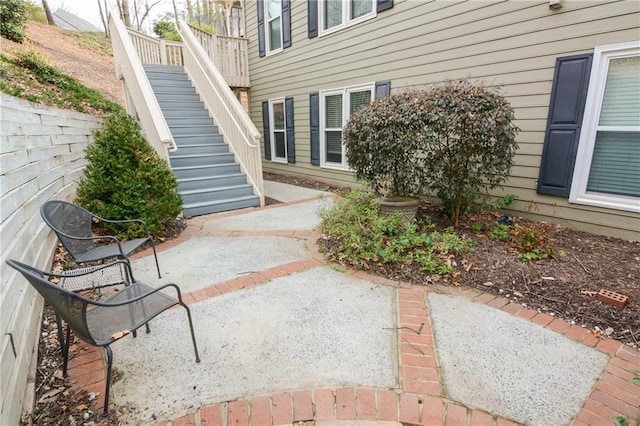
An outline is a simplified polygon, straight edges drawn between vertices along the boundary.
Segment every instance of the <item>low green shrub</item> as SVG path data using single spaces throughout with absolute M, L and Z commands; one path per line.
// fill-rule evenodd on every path
M 381 215 L 378 206 L 379 198 L 366 192 L 354 190 L 344 194 L 343 198 L 334 202 L 331 206 L 321 209 L 320 214 L 322 221 L 321 228 L 325 238 L 323 249 L 328 259 L 355 267 L 366 268 L 370 262 L 383 264 L 392 267 L 396 266 L 399 275 L 403 273 L 403 265 L 408 264 L 417 265 L 421 272 L 445 275 L 453 273 L 452 257 L 470 248 L 470 242 L 458 236 L 451 230 L 442 233 L 423 228 L 414 222 L 407 222 L 401 213 L 393 215 Z
M 104 122 L 102 128 L 94 132 L 95 140 L 87 149 L 86 156 L 88 163 L 78 187 L 76 201 L 80 205 L 97 215 L 109 219 L 141 219 L 147 223 L 150 232 L 155 236 L 164 236 L 164 225 L 178 216 L 182 208 L 182 198 L 176 191 L 177 180 L 165 160 L 160 159 L 141 134 L 139 124 L 126 113 L 122 112 L 109 116 Z M 125 229 L 111 226 L 106 229 L 123 238 L 133 238 L 141 236 L 141 229 L 133 227 Z
M 24 0 L 2 0 L 0 3 L 0 36 L 19 43 L 22 43 L 24 40 L 26 25 L 28 14 L 26 5 Z

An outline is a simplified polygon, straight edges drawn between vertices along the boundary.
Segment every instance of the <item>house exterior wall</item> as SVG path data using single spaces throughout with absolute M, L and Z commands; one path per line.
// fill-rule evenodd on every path
M 37 354 L 39 322 L 43 304 L 42 299 L 22 277 L 4 262 L 8 259 L 15 259 L 44 270 L 50 268 L 57 240 L 55 235 L 42 220 L 39 213 L 40 205 L 51 198 L 71 200 L 74 196 L 76 185 L 82 174 L 85 163 L 84 150 L 93 139 L 92 131 L 100 125 L 101 118 L 70 111 L 64 111 L 28 102 L 0 93 L 0 237 L 2 252 L 0 259 L 0 333 L 2 340 L 0 347 L 0 425 L 18 424 L 23 408 L 28 409 L 32 406 L 35 383 L 34 367 L 30 367 Z
M 629 239 L 640 240 L 640 215 L 636 212 L 610 209 L 569 203 L 567 198 L 537 194 L 536 188 L 540 168 L 556 58 L 593 52 L 594 47 L 638 40 L 640 32 L 640 1 L 583 1 L 565 0 L 561 9 L 550 9 L 548 1 L 463 2 L 395 0 L 393 8 L 379 13 L 373 18 L 330 34 L 307 38 L 307 1 L 291 0 L 291 46 L 278 53 L 259 58 L 256 0 L 246 0 L 245 7 L 251 77 L 250 114 L 258 130 L 263 128 L 262 101 L 289 96 L 294 98 L 295 163 L 263 162 L 263 171 L 304 176 L 345 184 L 353 184 L 353 173 L 311 165 L 310 158 L 309 94 L 318 91 L 380 81 L 391 81 L 391 92 L 408 88 L 416 88 L 450 79 L 466 78 L 483 81 L 487 86 L 498 86 L 515 109 L 516 124 L 522 129 L 517 138 L 519 147 L 510 179 L 496 195 L 515 194 L 518 198 L 512 207 L 517 213 L 541 220 L 564 224 L 582 230 Z

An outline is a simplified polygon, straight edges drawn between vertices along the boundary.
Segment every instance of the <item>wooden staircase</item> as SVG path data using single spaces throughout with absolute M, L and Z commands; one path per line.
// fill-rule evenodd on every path
M 191 83 L 182 67 L 174 66 L 145 64 L 144 68 L 150 83 L 177 147 L 177 151 L 170 153 L 169 158 L 171 167 L 179 182 L 178 191 L 183 196 L 183 214 L 187 217 L 251 207 L 260 206 L 260 199 L 253 191 L 230 149 Z

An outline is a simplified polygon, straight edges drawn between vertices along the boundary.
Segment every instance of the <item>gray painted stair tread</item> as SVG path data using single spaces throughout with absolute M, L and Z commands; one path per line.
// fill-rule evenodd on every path
M 182 67 L 146 64 L 144 68 L 161 109 L 178 148 L 176 152 L 170 154 L 169 158 L 172 169 L 178 180 L 178 191 L 183 197 L 183 213 L 186 217 L 259 206 L 261 201 L 253 192 L 253 187 L 247 183 L 247 179 L 240 169 L 217 127 Z

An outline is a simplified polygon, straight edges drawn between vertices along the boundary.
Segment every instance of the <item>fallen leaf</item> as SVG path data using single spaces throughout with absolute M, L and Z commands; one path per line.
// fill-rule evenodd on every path
M 54 375 L 54 377 L 60 380 L 63 380 L 64 378 L 62 370 L 56 370 L 53 375 Z
M 117 332 L 111 335 L 111 339 L 114 340 L 120 339 L 130 333 L 130 330 L 122 330 L 124 331 Z
M 88 409 L 88 406 L 85 404 L 81 404 L 76 407 L 76 410 L 81 411 Z
M 43 394 L 38 401 L 38 403 L 42 403 L 54 401 L 57 399 L 56 396 L 63 391 L 63 388 L 57 388 L 49 391 Z
M 582 290 L 581 293 L 583 295 L 594 296 L 599 292 L 592 290 Z
M 514 291 L 513 294 L 516 297 L 524 297 L 523 293 L 522 293 L 518 291 Z

